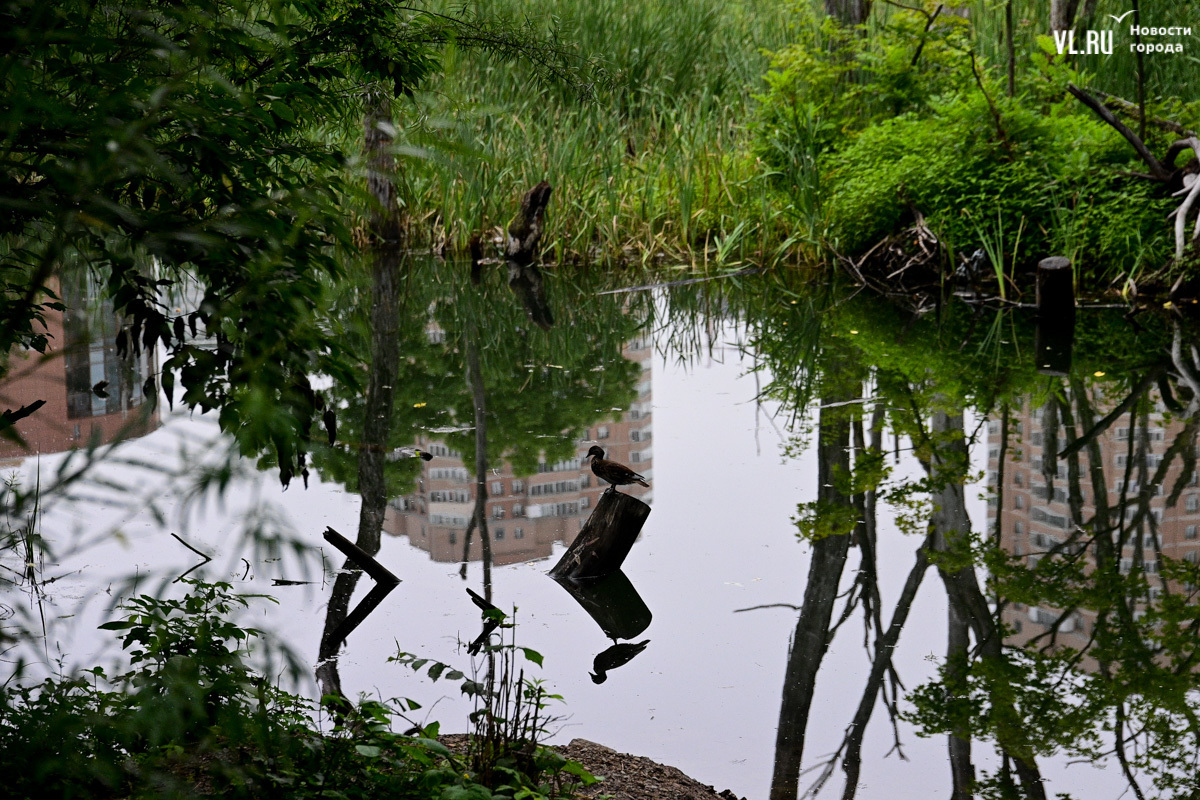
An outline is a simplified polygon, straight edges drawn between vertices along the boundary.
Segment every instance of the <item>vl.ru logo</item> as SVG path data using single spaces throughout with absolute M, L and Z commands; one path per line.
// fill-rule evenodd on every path
M 1135 24 L 1130 29 L 1130 35 L 1135 39 L 1130 45 L 1130 51 L 1145 53 L 1182 53 L 1184 49 L 1184 41 L 1146 41 L 1145 38 L 1166 37 L 1179 38 L 1192 36 L 1192 27 L 1173 26 L 1165 27 L 1142 26 Z M 1078 46 L 1074 29 L 1053 30 L 1055 44 L 1058 54 L 1083 55 L 1113 55 L 1114 32 L 1110 30 L 1084 30 L 1082 46 Z M 1120 15 L 1106 15 L 1119 25 L 1134 12 L 1130 10 Z
M 1076 49 L 1075 30 L 1055 30 L 1053 33 L 1058 54 L 1085 55 L 1100 54 L 1111 55 L 1113 51 L 1113 30 L 1086 30 L 1082 49 Z

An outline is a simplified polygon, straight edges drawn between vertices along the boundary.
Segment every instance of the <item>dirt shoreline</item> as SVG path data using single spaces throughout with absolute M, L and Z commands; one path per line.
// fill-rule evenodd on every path
M 552 748 L 566 757 L 580 763 L 594 775 L 602 776 L 604 780 L 578 791 L 577 796 L 583 798 L 610 797 L 614 800 L 745 800 L 728 789 L 719 791 L 690 777 L 677 768 L 659 763 L 645 757 L 622 753 L 595 742 L 578 738 L 565 745 Z M 439 737 L 450 749 L 460 752 L 466 748 L 467 737 L 464 733 Z

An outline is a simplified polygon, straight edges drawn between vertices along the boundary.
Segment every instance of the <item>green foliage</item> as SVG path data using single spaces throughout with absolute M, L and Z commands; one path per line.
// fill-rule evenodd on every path
M 232 622 L 230 616 L 256 596 L 234 594 L 228 584 L 189 582 L 189 593 L 178 599 L 141 596 L 126 603 L 124 617 L 101 627 L 120 633 L 132 668 L 111 678 L 98 666 L 74 678 L 50 678 L 33 687 L 7 681 L 0 689 L 0 763 L 9 774 L 5 796 L 96 798 L 136 797 L 337 798 L 348 800 L 387 797 L 412 799 L 551 797 L 576 780 L 593 780 L 584 769 L 548 751 L 538 751 L 532 777 L 504 765 L 505 785 L 489 789 L 469 767 L 436 739 L 437 723 L 417 728 L 415 736 L 392 733 L 393 722 L 420 705 L 408 700 L 363 702 L 325 735 L 315 728 L 316 704 L 275 687 L 249 663 L 249 643 L 262 634 Z
M 144 594 L 125 603 L 126 618 L 101 625 L 102 630 L 120 631 L 132 670 L 116 679 L 132 690 L 128 698 L 131 714 L 145 721 L 133 720 L 150 747 L 180 745 L 210 737 L 215 730 L 241 733 L 245 708 L 241 701 L 251 694 L 253 681 L 245 657 L 249 641 L 261 634 L 256 629 L 239 627 L 229 617 L 236 606 L 247 607 L 251 595 L 231 595 L 229 583 L 205 584 L 187 581 L 194 589 L 182 599 L 162 599 Z
M 798 527 L 798 536 L 805 541 L 815 541 L 826 537 L 849 534 L 855 529 L 859 516 L 858 510 L 853 506 L 843 502 L 814 501 L 800 504 L 793 522 Z
M 271 450 L 285 481 L 305 467 L 307 440 L 326 400 L 309 385 L 309 375 L 325 375 L 352 392 L 358 387 L 357 357 L 338 346 L 328 316 L 328 288 L 343 279 L 353 255 L 350 224 L 367 206 L 357 162 L 365 97 L 384 103 L 415 88 L 437 65 L 434 48 L 453 40 L 501 57 L 532 56 L 537 76 L 574 74 L 560 47 L 519 27 L 487 27 L 471 12 L 448 16 L 423 13 L 399 2 L 244 0 L 122 0 L 101 5 L 83 0 L 53 3 L 7 0 L 0 7 L 0 138 L 6 155 L 0 175 L 0 313 L 0 351 L 18 343 L 45 350 L 45 336 L 37 330 L 44 309 L 59 307 L 46 285 L 61 265 L 93 271 L 128 324 L 116 337 L 118 355 L 165 347 L 161 375 L 142 389 L 155 398 L 160 387 L 172 404 L 177 386 L 187 407 L 220 410 L 220 426 L 237 437 L 246 455 Z M 164 297 L 166 289 L 200 297 L 194 309 L 174 308 Z
M 554 720 L 545 713 L 550 700 L 562 701 L 562 696 L 547 693 L 541 680 L 526 677 L 518 659 L 542 667 L 543 657 L 537 651 L 516 644 L 515 621 L 498 608 L 484 610 L 483 617 L 500 631 L 498 639 L 488 638 L 481 648 L 485 671 L 481 677 L 474 669 L 472 678 L 465 678 L 462 672 L 442 662 L 399 651 L 387 660 L 408 666 L 418 672 L 425 669 L 430 679 L 462 680 L 461 691 L 475 699 L 475 709 L 471 715 L 473 729 L 467 757 L 476 779 L 500 798 L 540 800 L 569 795 L 575 784 L 590 785 L 598 780 L 579 764 L 568 760 L 539 743 L 547 734 L 547 725 Z M 477 794 L 454 794 L 464 798 L 493 796 L 472 787 Z
M 950 14 L 934 15 L 934 3 L 920 12 L 913 10 L 878 12 L 865 30 L 847 30 L 803 7 L 797 14 L 798 40 L 775 53 L 756 120 L 756 151 L 771 169 L 782 195 L 809 235 L 842 254 L 860 254 L 882 238 L 911 224 L 918 212 L 953 253 L 987 250 L 998 276 L 1029 272 L 1036 260 L 1052 252 L 1071 256 L 1085 276 L 1101 283 L 1164 266 L 1171 252 L 1168 226 L 1162 223 L 1173 203 L 1159 185 L 1129 175 L 1142 169 L 1132 149 L 1114 130 L 1064 93 L 1067 81 L 1086 82 L 1085 76 L 1039 52 L 1034 62 L 1021 64 L 1018 97 L 1006 97 L 999 69 L 980 58 L 968 19 Z M 1166 147 L 1156 134 L 1149 140 L 1152 148 Z
M 970 82 L 969 29 L 966 19 L 949 14 L 937 17 L 933 26 L 926 30 L 927 20 L 938 4 L 929 3 L 926 14 L 907 9 L 898 10 L 869 32 L 844 27 L 805 4 L 798 4 L 792 28 L 796 39 L 772 54 L 766 92 L 761 96 L 755 123 L 763 133 L 790 128 L 797 109 L 810 104 L 814 115 L 828 122 L 813 142 L 820 151 L 837 148 L 841 139 L 870 125 L 906 113 L 927 111 L 933 99 L 954 96 Z M 768 142 L 761 152 L 769 163 L 775 164 L 774 154 L 780 152 Z
M 119 352 L 166 346 L 161 382 L 170 402 L 177 378 L 189 407 L 222 408 L 221 424 L 253 449 L 271 446 L 287 464 L 296 461 L 296 443 L 311 422 L 313 399 L 305 377 L 314 370 L 349 379 L 349 359 L 332 348 L 319 320 L 325 283 L 341 275 L 341 251 L 349 236 L 342 207 L 353 192 L 345 154 L 319 137 L 312 120 L 343 121 L 356 107 L 347 92 L 353 80 L 378 79 L 382 61 L 353 62 L 347 55 L 351 32 L 326 24 L 324 5 L 205 0 L 186 4 L 141 0 L 103 5 L 77 1 L 50 4 L 13 0 L 4 4 L 0 27 L 1 135 L 7 153 L 0 186 L 5 215 L 0 231 L 6 274 L 20 276 L 24 294 L 0 323 L 5 332 L 26 332 L 38 310 L 35 300 L 60 263 L 76 263 L 97 273 L 129 325 L 117 337 Z M 168 307 L 159 295 L 165 286 L 196 285 L 204 294 L 197 310 L 188 315 Z M 406 77 L 417 80 L 430 64 L 408 60 Z M 196 338 L 200 326 L 216 347 Z M 144 391 L 157 395 L 152 381 Z
M 1168 243 L 1163 219 L 1171 200 L 1154 196 L 1146 182 L 1120 175 L 1120 170 L 1136 168 L 1124 144 L 1109 127 L 1078 115 L 1045 118 L 1015 104 L 1003 103 L 1005 140 L 997 140 L 987 100 L 978 95 L 936 106 L 930 116 L 909 115 L 872 126 L 829 160 L 831 238 L 855 252 L 910 221 L 914 209 L 922 211 L 928 223 L 953 250 L 968 251 L 986 244 L 989 231 L 1004 267 L 1026 270 L 1047 252 L 1071 252 L 1097 279 L 1110 278 L 1113 272 L 1135 270 L 1156 253 L 1160 261 Z M 1058 220 L 1062 225 L 1045 227 L 1042 220 Z
M 1014 651 L 1001 661 L 977 659 L 967 664 L 949 662 L 941 667 L 937 681 L 920 686 L 908 696 L 914 708 L 904 716 L 919 727 L 922 735 L 956 732 L 960 735 L 991 739 L 1011 749 L 1024 740 L 1038 756 L 1062 750 L 1084 757 L 1098 758 L 1101 747 L 1094 728 L 1097 716 L 1104 715 L 1103 702 L 1095 695 L 1087 693 L 1072 669 L 1073 652 L 1063 651 L 1052 656 L 1026 651 Z
M 766 63 L 759 49 L 783 43 L 786 0 L 690 0 L 633 4 L 612 0 L 491 0 L 478 5 L 481 15 L 552 23 L 558 36 L 594 71 L 593 93 L 584 99 L 568 88 L 537 84 L 527 65 L 502 70 L 475 54 L 449 52 L 429 94 L 418 95 L 421 120 L 403 132 L 408 145 L 430 156 L 406 175 L 404 195 L 409 206 L 432 223 L 413 232 L 463 252 L 470 234 L 508 224 L 523 192 L 545 178 L 555 187 L 547 218 L 542 247 L 549 260 L 589 263 L 599 260 L 650 264 L 664 258 L 693 264 L 730 263 L 775 256 L 789 236 L 779 211 L 770 204 L 752 157 L 746 156 L 745 123 L 752 94 Z

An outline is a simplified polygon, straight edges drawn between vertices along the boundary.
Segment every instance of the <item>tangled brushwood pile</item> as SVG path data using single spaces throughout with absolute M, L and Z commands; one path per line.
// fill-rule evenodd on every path
M 839 255 L 838 260 L 856 282 L 880 294 L 895 299 L 902 298 L 920 308 L 934 301 L 942 291 L 942 265 L 945 260 L 945 252 L 936 234 L 926 225 L 923 215 L 915 211 L 915 221 L 910 227 L 884 237 L 857 259 Z

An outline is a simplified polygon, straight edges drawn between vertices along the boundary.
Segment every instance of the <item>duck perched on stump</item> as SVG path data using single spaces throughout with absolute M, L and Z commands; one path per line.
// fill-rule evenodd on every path
M 592 458 L 591 468 L 593 473 L 599 478 L 610 484 L 610 491 L 621 485 L 638 484 L 644 487 L 650 487 L 643 475 L 636 473 L 630 467 L 615 461 L 604 459 L 604 450 L 598 446 L 592 446 L 585 457 L 585 461 Z

